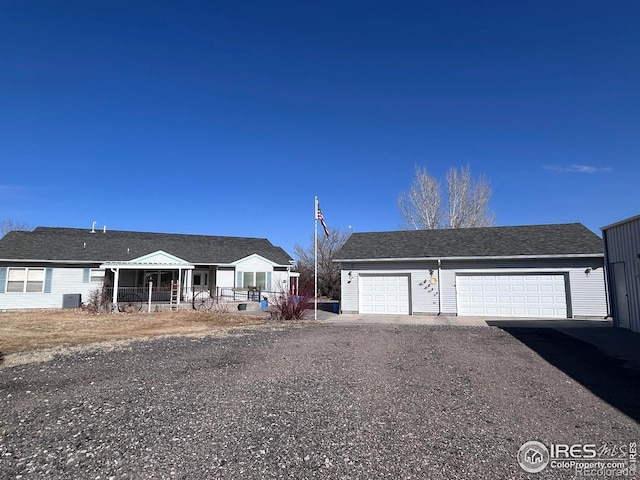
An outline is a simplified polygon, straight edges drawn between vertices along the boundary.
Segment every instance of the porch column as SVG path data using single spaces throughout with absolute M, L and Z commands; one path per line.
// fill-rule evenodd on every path
M 182 289 L 182 269 L 180 268 L 178 268 L 178 284 L 179 290 L 178 288 L 177 306 L 179 306 L 180 302 L 181 293 Z
M 192 285 L 192 270 L 187 270 L 185 273 L 185 281 L 184 290 L 185 298 L 188 298 L 187 299 L 191 297 Z

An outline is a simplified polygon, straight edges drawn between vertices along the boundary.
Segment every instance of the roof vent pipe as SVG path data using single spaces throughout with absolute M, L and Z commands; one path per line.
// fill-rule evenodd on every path
M 92 227 L 90 233 L 96 233 L 95 228 L 95 226 L 97 222 L 95 221 L 92 222 Z
M 104 225 L 103 228 L 103 234 L 106 233 L 106 225 Z

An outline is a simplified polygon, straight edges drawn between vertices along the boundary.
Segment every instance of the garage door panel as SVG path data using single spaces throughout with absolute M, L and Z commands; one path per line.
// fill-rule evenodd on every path
M 489 316 L 532 317 L 567 318 L 567 311 L 564 275 L 543 274 L 541 275 L 457 275 L 457 283 L 458 315 Z
M 360 277 L 360 313 L 385 314 L 409 314 L 409 279 L 407 275 L 392 275 L 372 276 L 366 275 Z

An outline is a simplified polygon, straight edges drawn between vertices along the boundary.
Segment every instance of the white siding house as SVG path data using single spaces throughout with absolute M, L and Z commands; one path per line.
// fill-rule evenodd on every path
M 640 215 L 602 227 L 607 277 L 608 299 L 615 326 L 632 330 L 640 333 Z
M 491 317 L 554 318 L 603 318 L 607 316 L 602 247 L 600 238 L 580 224 L 564 224 L 516 227 L 492 227 L 472 229 L 359 233 L 353 234 L 338 253 L 336 261 L 341 265 L 342 313 L 354 313 L 480 316 Z
M 276 285 L 287 292 L 295 281 L 297 274 L 291 272 L 291 258 L 282 248 L 274 246 L 265 238 L 231 237 L 99 230 L 39 227 L 31 232 L 11 231 L 0 240 L 0 310 L 73 307 L 79 302 L 86 303 L 92 293 L 97 291 L 112 296 L 114 305 L 124 296 L 149 299 L 153 301 L 168 301 L 170 297 L 178 302 L 194 302 L 197 295 L 213 298 L 253 289 L 267 290 Z
M 62 307 L 63 296 L 67 294 L 79 294 L 83 298 L 87 299 L 92 291 L 101 287 L 104 279 L 104 270 L 85 267 L 48 267 L 32 265 L 28 267 L 20 266 L 12 267 L 0 266 L 0 309 L 5 310 L 23 309 L 26 302 L 32 309 L 49 309 Z M 17 283 L 10 284 L 12 278 L 26 278 L 35 271 L 42 271 L 44 280 L 41 286 L 36 285 L 29 288 L 25 285 L 19 291 Z

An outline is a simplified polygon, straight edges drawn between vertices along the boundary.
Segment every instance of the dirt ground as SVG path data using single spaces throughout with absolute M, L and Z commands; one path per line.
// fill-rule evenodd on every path
M 92 314 L 77 308 L 77 310 L 56 310 L 0 313 L 0 363 L 6 365 L 20 363 L 28 363 L 25 356 L 31 355 L 32 359 L 36 352 L 45 353 L 54 350 L 58 353 L 65 349 L 84 347 L 98 343 L 107 343 L 122 342 L 171 335 L 221 335 L 234 328 L 268 324 L 273 322 L 263 316 L 247 314 L 236 314 L 228 312 L 203 312 L 191 310 L 167 311 L 148 313 L 124 314 Z
M 533 440 L 547 446 L 596 444 L 600 459 L 617 457 L 624 468 L 607 471 L 607 478 L 636 478 L 634 453 L 640 436 L 640 371 L 624 367 L 592 346 L 551 329 L 523 329 L 507 331 L 498 328 L 383 324 L 345 325 L 307 322 L 303 325 L 237 327 L 229 335 L 171 336 L 130 343 L 125 348 L 103 349 L 55 356 L 51 361 L 0 368 L 0 478 L 57 480 L 98 478 L 105 479 L 420 479 L 443 480 L 468 479 L 562 480 L 572 478 L 606 478 L 594 469 L 547 465 L 541 473 L 529 474 L 518 464 L 518 451 Z

